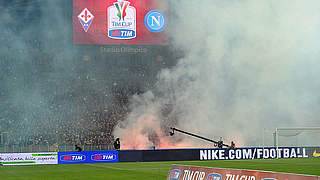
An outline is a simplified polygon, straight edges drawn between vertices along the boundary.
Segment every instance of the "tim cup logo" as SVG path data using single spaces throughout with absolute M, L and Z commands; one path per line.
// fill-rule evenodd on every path
M 129 1 L 121 0 L 116 1 L 113 6 L 108 7 L 108 18 L 107 16 L 108 22 L 108 36 L 109 38 L 118 39 L 131 39 L 136 37 L 136 9 L 132 6 L 130 6 L 130 2 Z
M 117 9 L 118 11 L 117 16 L 119 17 L 119 21 L 122 21 L 120 20 L 124 21 L 124 17 L 126 16 L 126 10 L 130 3 L 131 2 L 126 1 L 122 1 L 118 0 L 118 2 L 114 3 L 114 5 Z

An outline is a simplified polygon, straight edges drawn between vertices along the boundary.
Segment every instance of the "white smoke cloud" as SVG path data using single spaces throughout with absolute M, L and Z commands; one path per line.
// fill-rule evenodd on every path
M 179 60 L 178 64 L 170 70 L 163 70 L 159 76 L 159 81 L 156 89 L 140 96 L 135 96 L 132 100 L 131 113 L 126 120 L 115 129 L 114 135 L 121 138 L 126 148 L 137 148 L 127 144 L 142 143 L 144 148 L 153 143 L 143 129 L 152 129 L 157 132 L 159 137 L 163 136 L 163 141 L 179 148 L 177 143 L 190 144 L 190 146 L 199 146 L 200 141 L 184 135 L 177 137 L 167 137 L 167 127 L 172 126 L 213 138 L 223 137 L 227 141 L 235 140 L 239 145 L 261 145 L 261 132 L 263 128 L 320 126 L 320 122 L 317 115 L 320 109 L 320 81 L 317 77 L 320 67 L 318 60 L 320 56 L 320 2 L 313 0 L 304 1 L 298 0 L 284 0 L 280 1 L 270 0 L 217 1 L 213 0 L 194 0 L 192 1 L 173 1 L 169 4 L 175 14 L 170 16 L 170 35 L 173 40 L 173 46 L 185 50 L 185 57 Z M 167 116 L 160 113 L 169 104 L 170 109 Z M 137 142 L 129 137 L 137 137 L 143 136 L 145 141 Z

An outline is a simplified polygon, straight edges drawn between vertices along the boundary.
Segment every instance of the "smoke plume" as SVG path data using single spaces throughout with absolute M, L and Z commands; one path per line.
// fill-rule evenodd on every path
M 208 146 L 208 143 L 180 134 L 170 137 L 168 133 L 171 126 L 215 139 L 222 137 L 227 143 L 233 140 L 239 145 L 251 146 L 262 145 L 261 133 L 264 128 L 320 126 L 318 115 L 320 108 L 320 81 L 318 77 L 320 52 L 320 1 L 312 0 L 305 1 L 297 0 L 259 0 L 228 1 L 208 0 L 178 0 L 169 2 L 169 31 L 171 39 L 172 48 L 183 49 L 185 56 L 179 60 L 177 65 L 169 69 L 165 69 L 160 72 L 158 82 L 155 88 L 143 94 L 132 97 L 131 102 L 130 113 L 125 121 L 121 122 L 114 131 L 114 135 L 121 138 L 123 148 L 141 148 L 189 147 Z

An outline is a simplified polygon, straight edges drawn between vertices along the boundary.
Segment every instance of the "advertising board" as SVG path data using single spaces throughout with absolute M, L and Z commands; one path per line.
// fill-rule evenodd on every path
M 168 173 L 167 180 L 289 180 L 287 179 L 294 180 L 320 180 L 320 177 L 318 176 L 302 175 L 286 173 L 280 173 L 263 171 L 232 169 L 214 168 L 194 166 L 172 165 L 172 166 Z
M 167 24 L 168 0 L 138 0 L 140 1 L 132 0 L 73 0 L 73 20 L 74 42 L 76 44 L 95 44 L 106 45 L 113 44 L 136 45 L 168 45 Z
M 82 152 L 59 152 L 58 155 L 58 164 L 63 164 L 82 163 L 111 163 L 118 162 L 119 157 L 118 156 L 118 151 L 84 151 Z
M 317 155 L 317 151 L 319 151 L 320 152 L 318 147 L 281 147 L 277 148 L 273 147 L 266 147 L 264 148 L 243 148 L 231 149 L 227 148 L 221 149 L 201 149 L 199 150 L 199 154 L 200 160 L 231 160 L 254 159 L 265 159 L 286 158 L 309 158 L 316 157 Z
M 58 164 L 58 153 L 56 152 L 43 152 L 39 153 L 6 153 L 0 154 L 0 164 L 5 165 L 30 165 L 49 164 Z
M 119 153 L 119 162 L 133 162 L 140 161 L 144 162 L 153 161 L 181 161 L 204 160 L 233 160 L 256 159 L 264 159 L 287 158 L 320 158 L 320 147 L 281 147 L 277 148 L 273 147 L 252 147 L 248 148 L 240 148 L 232 149 L 228 148 L 196 149 L 167 149 L 145 150 L 121 150 Z

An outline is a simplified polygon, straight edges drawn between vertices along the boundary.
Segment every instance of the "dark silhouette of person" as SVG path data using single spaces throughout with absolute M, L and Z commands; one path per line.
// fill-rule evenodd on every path
M 81 152 L 82 150 L 82 148 L 77 145 L 75 145 L 75 149 L 77 152 Z
M 220 137 L 220 139 L 217 144 L 218 148 L 223 148 L 223 144 L 222 137 Z
M 231 142 L 231 146 L 229 146 L 233 149 L 235 149 L 235 144 L 232 140 Z
M 118 137 L 114 142 L 114 147 L 116 150 L 120 150 L 120 140 Z

